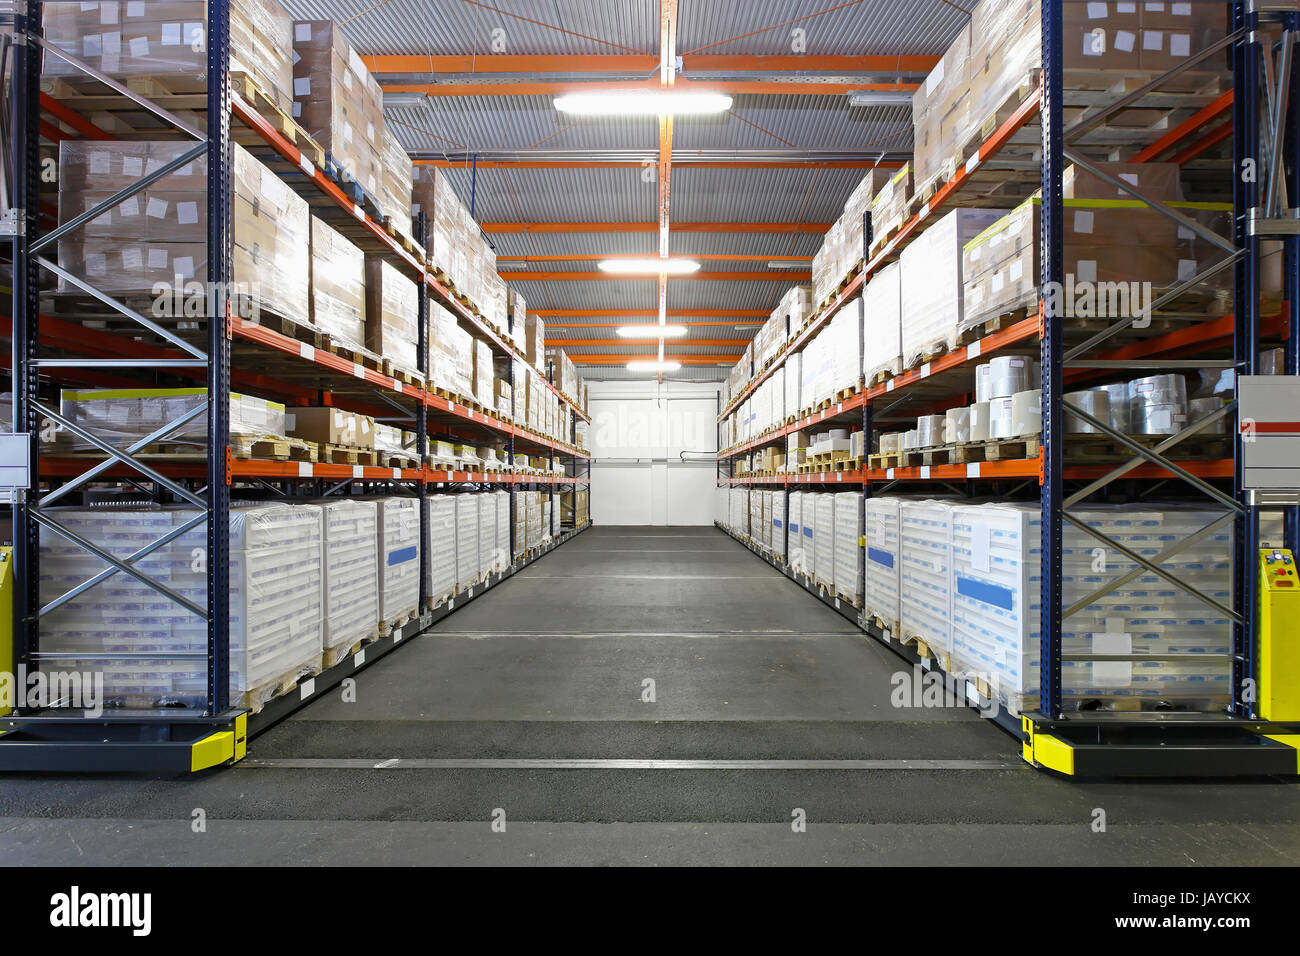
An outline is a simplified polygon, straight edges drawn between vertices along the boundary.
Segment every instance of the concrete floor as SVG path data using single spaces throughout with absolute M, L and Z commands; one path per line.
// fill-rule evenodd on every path
M 1062 781 L 1023 767 L 1011 738 L 966 708 L 894 708 L 891 679 L 907 665 L 715 529 L 592 528 L 359 675 L 354 702 L 335 696 L 316 702 L 251 743 L 247 762 L 182 780 L 121 776 L 0 778 L 0 864 L 470 864 L 737 863 L 1175 865 L 1300 863 L 1300 790 L 1289 781 L 1134 783 Z M 597 759 L 714 761 L 711 767 L 595 766 L 572 762 Z M 190 828 L 195 809 L 207 815 L 206 834 Z M 806 813 L 807 832 L 792 832 L 792 813 Z M 1098 807 L 1106 812 L 1106 833 L 1091 829 Z M 788 761 L 759 767 L 729 761 Z M 647 681 L 653 681 L 654 701 L 642 700 Z

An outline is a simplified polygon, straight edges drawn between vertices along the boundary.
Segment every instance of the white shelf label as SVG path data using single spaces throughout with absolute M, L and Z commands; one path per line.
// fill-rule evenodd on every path
M 401 393 L 403 392 L 403 385 L 401 381 L 394 379 L 392 381 L 392 387 L 396 392 Z
M 300 154 L 299 161 L 299 166 L 306 175 L 314 178 L 316 171 L 314 164 L 305 156 Z
M 892 378 L 887 381 L 886 386 L 886 391 L 891 392 L 895 389 L 895 379 Z
M 892 639 L 892 634 L 890 629 L 883 629 L 882 634 L 883 639 L 887 642 L 890 642 Z
M 392 634 L 394 644 L 400 642 L 403 638 L 402 634 L 400 629 L 395 629 Z
M 966 478 L 976 478 L 980 477 L 980 463 L 976 462 L 972 463 L 968 463 L 966 467 Z
M 352 210 L 353 214 L 358 220 L 363 220 L 364 222 L 365 216 L 364 211 L 360 205 L 353 204 Z
M 366 653 L 364 649 L 362 649 L 353 656 L 353 667 L 359 667 L 363 665 L 366 657 Z
M 447 608 L 449 611 L 454 610 L 454 598 L 448 600 L 447 604 Z
M 887 479 L 894 479 L 894 471 L 896 470 L 890 467 L 887 471 Z
M 979 153 L 977 152 L 969 158 L 965 165 L 965 170 L 968 175 L 979 167 L 981 161 Z
M 929 202 L 926 202 L 923 206 L 918 214 L 917 219 L 918 222 L 922 221 L 927 218 L 931 210 L 931 206 Z
M 979 357 L 981 353 L 981 342 L 977 340 L 967 346 L 966 354 L 967 360 L 970 360 Z
M 838 610 L 840 607 L 840 601 L 837 596 L 834 600 L 834 608 Z
M 923 670 L 928 671 L 931 669 L 931 659 L 927 657 L 921 660 Z
M 353 376 L 363 380 L 365 376 L 365 368 L 361 364 L 353 362 Z
M 364 476 L 364 466 L 358 465 L 354 465 L 352 468 L 352 476 L 355 478 L 360 478 Z
M 305 359 L 310 361 L 314 361 L 316 351 L 314 347 L 307 343 L 299 343 L 299 348 L 300 356 Z
M 920 476 L 922 479 L 926 479 L 930 478 L 930 466 L 924 465 L 920 467 Z
M 401 468 L 393 468 L 392 470 L 394 479 L 401 478 Z
M 314 678 L 300 682 L 299 686 L 300 700 L 304 700 L 312 696 L 315 691 L 315 683 Z
M 311 463 L 305 462 L 299 462 L 298 473 L 299 477 L 311 477 L 313 474 L 313 467 Z

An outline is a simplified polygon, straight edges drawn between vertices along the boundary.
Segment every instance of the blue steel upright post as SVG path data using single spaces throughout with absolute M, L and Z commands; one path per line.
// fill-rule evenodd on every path
M 231 336 L 230 307 L 227 284 L 231 277 L 231 151 L 229 135 L 230 99 L 229 74 L 229 0 L 208 0 L 208 93 L 207 98 L 208 150 L 208 272 L 210 313 L 208 333 L 208 463 L 207 488 L 209 497 L 207 582 L 208 714 L 219 714 L 229 708 L 229 510 L 230 506 L 229 443 L 230 350 Z
M 1283 239 L 1283 257 L 1284 297 L 1288 305 L 1287 320 L 1288 335 L 1285 345 L 1285 374 L 1300 375 L 1300 236 L 1290 235 Z M 1293 209 L 1300 206 L 1300 65 L 1292 55 L 1289 89 L 1293 92 L 1283 118 L 1284 172 L 1288 205 Z M 1285 511 L 1284 545 L 1295 553 L 1300 552 L 1300 506 L 1290 506 Z M 1300 30 L 1300 13 L 1290 13 L 1283 18 L 1284 29 L 1292 31 Z
M 1042 0 L 1041 209 L 1041 280 L 1040 299 L 1044 299 L 1041 353 L 1042 425 L 1040 628 L 1040 711 L 1049 718 L 1061 717 L 1062 528 L 1062 405 L 1063 309 L 1046 307 L 1060 298 L 1046 295 L 1049 288 L 1060 288 L 1064 281 L 1063 216 L 1063 57 L 1062 0 Z
M 428 491 L 426 482 L 421 478 L 417 484 L 420 512 L 420 536 L 419 559 L 420 577 L 418 606 L 422 614 L 429 598 L 427 581 L 429 561 L 427 544 L 429 537 Z M 428 360 L 429 288 L 422 275 L 418 281 L 417 308 L 417 370 L 428 385 Z M 416 440 L 415 453 L 419 466 L 423 470 L 427 448 L 427 406 L 422 398 L 417 404 L 416 415 Z M 427 247 L 428 222 L 425 211 L 419 211 L 413 222 L 416 241 L 422 249 Z
M 1245 252 L 1234 268 L 1234 359 L 1237 376 L 1256 374 L 1259 349 L 1259 308 L 1258 239 L 1252 235 L 1250 217 L 1260 204 L 1260 155 L 1258 81 L 1263 58 L 1257 35 L 1258 21 L 1254 0 L 1238 0 L 1231 8 L 1231 30 L 1244 32 L 1231 46 L 1234 91 L 1233 112 L 1233 215 L 1234 243 Z M 1232 692 L 1231 712 L 1240 717 L 1256 717 L 1254 604 L 1257 573 L 1258 510 L 1246 503 L 1242 477 L 1243 435 L 1239 427 L 1234 437 L 1233 496 L 1245 506 L 1234 522 L 1234 565 L 1233 598 L 1241 620 L 1233 623 Z

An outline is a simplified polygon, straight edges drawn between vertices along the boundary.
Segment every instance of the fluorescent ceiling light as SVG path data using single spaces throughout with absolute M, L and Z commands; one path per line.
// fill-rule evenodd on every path
M 727 111 L 732 106 L 732 97 L 716 93 L 657 90 L 627 90 L 565 94 L 554 99 L 554 106 L 558 111 L 575 114 L 599 116 L 715 114 Z
M 666 361 L 631 361 L 626 364 L 627 371 L 640 372 L 671 372 L 680 370 L 681 366 L 680 362 Z
M 696 272 L 700 267 L 700 263 L 694 260 L 684 259 L 644 258 L 646 259 L 611 259 L 601 260 L 598 265 L 602 271 L 613 273 L 641 274 L 656 275 L 663 274 L 678 275 Z
M 858 91 L 848 93 L 850 107 L 891 106 L 911 106 L 914 95 L 909 91 Z
M 786 270 L 803 269 L 808 268 L 808 262 L 775 260 L 767 263 L 767 268 L 774 270 Z
M 677 325 L 666 325 L 645 324 L 624 326 L 617 328 L 617 336 L 631 338 L 657 339 L 664 338 L 677 338 L 685 336 L 688 331 L 687 326 Z
M 384 92 L 383 97 L 383 107 L 404 107 L 419 106 L 427 100 L 428 94 L 421 92 Z

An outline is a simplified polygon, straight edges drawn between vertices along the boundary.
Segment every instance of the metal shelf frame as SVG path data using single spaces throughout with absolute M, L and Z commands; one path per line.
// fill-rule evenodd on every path
M 32 438 L 28 452 L 32 489 L 14 496 L 15 545 L 14 665 L 31 671 L 41 666 L 41 615 L 115 574 L 129 574 L 202 619 L 206 626 L 207 699 L 201 712 L 107 712 L 96 719 L 59 709 L 16 710 L 0 720 L 0 769 L 196 770 L 243 757 L 248 735 L 314 697 L 352 672 L 587 527 L 560 530 L 558 499 L 561 489 L 586 487 L 590 480 L 590 457 L 576 445 L 576 421 L 590 418 L 544 376 L 544 385 L 572 412 L 570 432 L 562 442 L 265 327 L 233 315 L 226 295 L 232 275 L 232 121 L 255 132 L 263 158 L 293 189 L 363 249 L 383 255 L 417 282 L 417 374 L 426 375 L 431 296 L 501 356 L 523 359 L 510 336 L 491 327 L 268 121 L 232 91 L 229 77 L 231 0 L 208 0 L 206 129 L 198 129 L 42 40 L 42 0 L 17 0 L 11 22 L 1 24 L 14 41 L 9 163 L 16 174 L 6 201 L 21 216 L 11 240 L 14 265 L 11 333 L 15 422 Z M 229 524 L 232 485 L 238 481 L 263 494 L 322 496 L 364 485 L 370 490 L 401 489 L 420 498 L 421 541 L 432 491 L 495 486 L 509 490 L 512 556 L 517 489 L 535 488 L 551 498 L 552 540 L 465 593 L 433 608 L 424 583 L 428 557 L 420 547 L 419 619 L 250 717 L 230 701 Z M 208 172 L 206 245 L 212 309 L 200 338 L 176 333 L 58 267 L 49 254 L 58 240 L 94 217 L 95 210 L 44 233 L 40 206 L 41 136 L 64 133 L 42 119 L 41 57 L 57 55 L 196 142 L 192 150 L 100 204 L 109 209 L 193 158 L 206 158 Z M 229 394 L 232 386 L 297 404 L 329 404 L 400 423 L 415 432 L 418 467 L 396 468 L 240 458 L 231 454 Z M 199 509 L 183 531 L 207 523 L 206 599 L 200 607 L 132 566 L 183 532 L 175 531 L 119 561 L 60 525 L 48 507 L 96 480 L 125 480 L 158 501 L 177 500 Z M 207 388 L 206 403 L 124 450 L 70 423 L 40 398 L 41 378 L 98 383 L 131 381 L 99 372 L 134 368 L 191 379 Z M 42 272 L 56 274 L 163 344 L 150 345 L 114 331 L 93 329 L 39 313 Z M 111 566 L 44 607 L 38 590 L 41 529 L 59 534 Z M 443 435 L 475 441 L 485 434 L 506 440 L 509 471 L 451 470 L 427 464 L 429 441 Z M 206 455 L 182 461 L 140 457 L 141 451 L 206 413 Z M 50 421 L 100 449 L 102 459 L 42 457 L 36 435 Z M 515 455 L 529 453 L 567 464 L 563 473 L 516 472 Z M 113 139 L 70 110 L 58 108 L 50 115 L 81 135 Z M 241 357 L 277 356 L 275 375 L 231 365 L 238 349 Z M 413 221 L 412 238 L 424 248 L 428 224 L 422 213 Z M 53 349 L 75 359 L 45 357 Z

